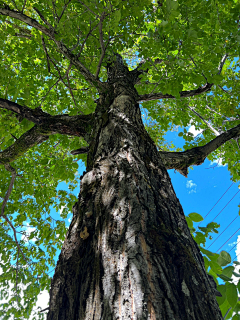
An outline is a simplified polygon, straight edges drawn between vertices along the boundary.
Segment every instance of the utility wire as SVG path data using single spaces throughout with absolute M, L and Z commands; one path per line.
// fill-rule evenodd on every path
M 228 253 L 236 247 L 240 242 L 239 240 L 228 252 Z
M 218 236 L 208 247 L 209 249 L 215 241 L 225 232 L 228 228 L 239 216 L 238 214 L 237 217 L 234 218 L 231 222 Z M 227 240 L 228 243 L 229 240 L 232 236 Z M 217 251 L 221 249 L 222 248 L 218 249 Z M 236 231 L 237 232 L 240 228 Z M 225 241 L 224 245 L 226 243 Z
M 233 199 L 240 191 L 239 189 L 236 193 L 229 201 L 224 207 L 215 217 L 212 221 L 213 222 L 220 214 L 228 205 Z
M 232 236 L 228 238 L 228 239 L 217 251 L 217 252 L 230 240 L 240 229 L 240 227 Z M 229 251 L 230 252 L 234 247 Z M 234 221 L 236 219 L 235 217 Z M 225 228 L 224 232 L 226 230 Z M 233 222 L 233 221 L 232 220 L 232 222 Z
M 234 257 L 233 261 L 238 257 L 240 253 L 238 254 Z
M 233 185 L 235 183 L 232 183 L 219 199 L 210 210 L 205 216 L 204 219 L 206 218 L 218 203 L 228 191 Z M 202 221 L 198 224 L 197 228 L 196 232 L 197 231 L 199 227 L 202 222 Z

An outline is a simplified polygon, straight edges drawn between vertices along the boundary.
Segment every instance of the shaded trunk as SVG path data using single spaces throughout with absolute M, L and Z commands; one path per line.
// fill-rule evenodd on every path
M 180 203 L 176 196 L 166 169 L 159 161 L 156 147 L 148 135 L 142 122 L 139 106 L 136 102 L 136 92 L 132 83 L 124 79 L 108 86 L 111 90 L 98 100 L 88 156 L 87 172 L 82 178 L 79 199 L 73 209 L 73 218 L 60 255 L 50 292 L 50 308 L 47 320 L 103 320 L 118 319 L 195 320 L 218 320 L 222 319 L 214 294 L 205 271 L 202 257 L 196 244 L 193 240 L 188 229 Z

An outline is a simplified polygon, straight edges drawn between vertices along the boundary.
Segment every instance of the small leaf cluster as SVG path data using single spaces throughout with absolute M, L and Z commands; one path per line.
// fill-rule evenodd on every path
M 208 223 L 206 227 L 202 227 L 194 228 L 194 222 L 198 223 L 203 221 L 203 217 L 199 214 L 195 212 L 193 212 L 186 216 L 186 220 L 191 233 L 194 239 L 198 245 L 203 256 L 205 266 L 207 273 L 213 277 L 215 282 L 217 286 L 217 290 L 221 293 L 222 297 L 217 297 L 217 301 L 223 316 L 227 315 L 225 319 L 232 319 L 237 320 L 240 316 L 240 301 L 238 301 L 238 297 L 240 294 L 240 264 L 237 260 L 232 262 L 231 257 L 229 253 L 225 251 L 221 251 L 220 254 L 214 253 L 204 248 L 207 239 L 212 239 L 211 233 L 218 233 L 217 229 L 221 226 L 214 222 Z

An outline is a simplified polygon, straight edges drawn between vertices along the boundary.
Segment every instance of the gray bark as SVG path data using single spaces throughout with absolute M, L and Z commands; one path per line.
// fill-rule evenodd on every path
M 143 320 L 147 319 L 166 320 L 220 320 L 222 317 L 206 272 L 201 254 L 188 229 L 182 208 L 176 196 L 164 163 L 159 160 L 159 154 L 156 147 L 147 133 L 142 122 L 139 106 L 136 102 L 138 95 L 133 86 L 133 80 L 124 66 L 116 62 L 115 67 L 119 70 L 109 70 L 109 92 L 100 96 L 97 105 L 88 156 L 87 171 L 82 177 L 79 199 L 73 209 L 73 218 L 58 261 L 50 292 L 50 305 L 47 320 L 93 320 L 122 319 Z

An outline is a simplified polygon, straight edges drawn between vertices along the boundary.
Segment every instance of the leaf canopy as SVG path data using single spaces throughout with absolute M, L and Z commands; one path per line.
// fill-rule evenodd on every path
M 185 150 L 197 145 L 204 145 L 217 135 L 239 124 L 239 99 L 238 94 L 240 87 L 238 72 L 240 66 L 239 53 L 240 47 L 239 20 L 240 2 L 235 0 L 166 0 L 158 1 L 144 0 L 140 1 L 60 0 L 0 0 L 0 97 L 31 109 L 41 110 L 53 116 L 64 114 L 71 116 L 92 114 L 95 109 L 95 103 L 107 80 L 107 65 L 113 58 L 115 53 L 120 53 L 131 71 L 138 67 L 141 77 L 136 85 L 145 117 L 146 128 L 157 145 L 164 150 L 176 150 L 175 145 L 169 145 L 164 138 L 166 131 L 178 127 L 184 128 L 179 135 L 185 139 Z M 5 320 L 15 313 L 15 319 L 28 319 L 37 295 L 42 290 L 49 287 L 49 272 L 55 264 L 55 254 L 60 248 L 66 232 L 66 220 L 76 199 L 73 192 L 78 183 L 76 160 L 86 160 L 86 155 L 73 156 L 69 151 L 88 145 L 80 136 L 55 134 L 46 141 L 24 152 L 12 163 L 18 174 L 6 208 L 7 216 L 17 232 L 17 238 L 24 254 L 19 254 L 11 225 L 0 216 L 1 252 L 0 268 L 4 271 L 0 276 L 3 300 L 8 297 L 8 281 L 16 283 L 16 271 L 19 283 L 10 304 L 3 304 Z M 11 111 L 0 107 L 0 147 L 3 152 L 34 126 L 29 119 L 18 117 Z M 209 155 L 209 159 L 220 159 L 227 164 L 234 180 L 239 180 L 239 138 L 234 138 Z M 4 199 L 11 180 L 11 174 L 0 165 L 0 199 Z M 225 293 L 232 308 L 236 301 L 236 290 L 230 285 Z M 195 138 L 188 130 L 190 125 L 203 132 Z M 60 181 L 69 183 L 69 193 L 57 187 Z M 18 294 L 24 289 L 24 309 L 18 303 Z M 189 219 L 190 227 L 194 227 L 192 221 L 201 221 L 195 212 Z M 222 253 L 218 258 L 223 260 L 221 265 L 229 264 L 228 257 Z M 219 273 L 219 265 L 212 259 L 210 267 Z M 61 214 L 56 220 L 51 215 L 51 207 Z M 206 243 L 200 232 L 196 236 L 200 243 Z M 25 258 L 29 267 L 27 271 Z

